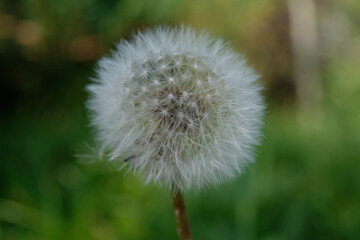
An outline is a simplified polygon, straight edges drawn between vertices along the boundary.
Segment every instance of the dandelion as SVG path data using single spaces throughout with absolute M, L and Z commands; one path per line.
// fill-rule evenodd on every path
M 175 215 L 181 215 L 183 206 L 181 191 L 188 189 L 200 189 L 232 178 L 243 172 L 244 168 L 254 160 L 254 146 L 259 144 L 264 105 L 260 92 L 261 88 L 255 82 L 259 77 L 246 63 L 245 59 L 221 40 L 212 38 L 206 33 L 197 33 L 190 28 L 181 26 L 174 28 L 161 27 L 136 34 L 131 41 L 122 41 L 110 57 L 105 57 L 98 62 L 97 76 L 87 88 L 91 95 L 87 105 L 91 112 L 91 123 L 97 131 L 97 138 L 101 152 L 109 152 L 109 159 L 117 159 L 130 170 L 134 170 L 142 175 L 146 183 L 155 182 L 172 190 Z M 180 226 L 181 230 L 186 232 L 186 226 Z

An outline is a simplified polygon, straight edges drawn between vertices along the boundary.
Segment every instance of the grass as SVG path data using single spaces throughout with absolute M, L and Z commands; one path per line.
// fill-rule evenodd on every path
M 258 161 L 250 167 L 245 174 L 234 181 L 199 193 L 185 193 L 186 202 L 194 239 L 360 239 L 360 228 L 360 180 L 358 176 L 359 163 L 358 156 L 359 131 L 348 132 L 346 127 L 337 123 L 342 119 L 334 119 L 328 114 L 299 118 L 290 111 L 281 111 L 270 108 L 265 129 L 265 136 L 263 144 L 258 150 Z M 151 186 L 143 186 L 141 180 L 131 175 L 124 176 L 113 170 L 111 166 L 104 163 L 82 164 L 74 157 L 77 146 L 90 137 L 84 112 L 80 103 L 76 110 L 52 116 L 22 116 L 2 124 L 1 179 L 1 196 L 0 205 L 1 239 L 100 239 L 104 240 L 121 239 L 177 239 L 169 191 Z

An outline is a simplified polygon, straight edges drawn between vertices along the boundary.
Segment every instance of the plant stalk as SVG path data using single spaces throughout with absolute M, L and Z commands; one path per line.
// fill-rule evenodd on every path
M 189 222 L 187 217 L 186 212 L 184 201 L 182 194 L 180 190 L 179 190 L 172 192 L 172 200 L 176 222 L 178 235 L 180 240 L 192 240 L 192 236 L 191 234 Z

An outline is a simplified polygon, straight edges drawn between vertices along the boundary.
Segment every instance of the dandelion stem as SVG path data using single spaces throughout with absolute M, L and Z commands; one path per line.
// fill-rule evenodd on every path
M 177 230 L 179 237 L 180 240 L 192 240 L 192 236 L 191 234 L 189 222 L 187 217 L 186 212 L 185 206 L 182 194 L 180 190 L 179 190 L 172 192 L 172 200 L 177 227 Z

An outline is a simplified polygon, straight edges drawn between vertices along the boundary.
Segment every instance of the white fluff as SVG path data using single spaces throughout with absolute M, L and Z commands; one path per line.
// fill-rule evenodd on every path
M 140 172 L 147 182 L 155 182 L 173 189 L 198 189 L 233 177 L 242 172 L 247 163 L 255 161 L 253 147 L 259 143 L 264 107 L 263 100 L 259 92 L 261 88 L 255 82 L 259 76 L 246 64 L 246 60 L 221 40 L 210 38 L 206 32 L 198 34 L 190 28 L 181 26 L 175 28 L 161 27 L 136 34 L 131 41 L 121 41 L 111 56 L 102 58 L 98 63 L 97 76 L 87 88 L 91 95 L 87 105 L 91 112 L 91 123 L 95 127 L 101 151 L 106 153 L 110 160 L 118 159 L 130 169 Z

